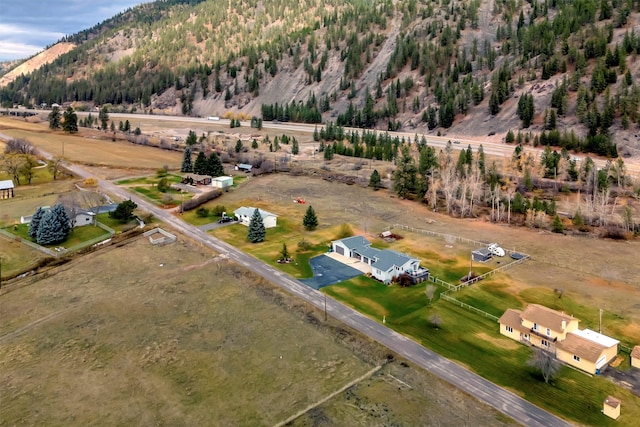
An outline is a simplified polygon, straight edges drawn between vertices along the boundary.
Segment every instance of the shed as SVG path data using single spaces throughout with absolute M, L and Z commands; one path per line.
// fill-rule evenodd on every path
M 472 255 L 473 261 L 481 262 L 485 262 L 489 261 L 492 257 L 492 255 L 490 251 L 486 248 L 481 248 L 472 251 Z
M 238 164 L 235 166 L 235 170 L 242 171 L 249 173 L 252 171 L 252 165 L 248 164 L 240 163 L 242 164 Z
M 0 180 L 0 199 L 6 199 L 13 198 L 14 196 L 14 184 L 12 180 Z
M 233 184 L 233 177 L 229 176 L 220 176 L 212 179 L 212 184 L 214 187 L 223 189 L 231 187 Z
M 181 183 L 185 184 L 196 185 L 211 185 L 212 181 L 212 177 L 207 175 L 191 174 L 186 174 L 182 179 Z
M 87 211 L 80 211 L 76 213 L 73 223 L 73 227 L 78 227 L 93 224 L 97 215 L 93 212 Z
M 613 419 L 617 419 L 620 415 L 621 401 L 618 399 L 608 395 L 604 402 L 603 407 L 603 413 L 609 417 Z
M 631 353 L 631 366 L 636 368 L 640 368 L 640 345 L 635 345 Z

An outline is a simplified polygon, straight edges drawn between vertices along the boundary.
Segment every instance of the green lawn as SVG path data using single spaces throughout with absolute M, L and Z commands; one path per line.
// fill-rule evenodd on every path
M 119 220 L 111 218 L 108 213 L 102 213 L 97 215 L 97 221 L 109 227 L 117 232 L 121 232 L 129 228 L 132 223 L 136 223 L 136 220 L 131 220 L 125 223 L 123 223 Z
M 563 368 L 559 377 L 550 384 L 545 384 L 536 371 L 526 365 L 532 351 L 527 347 L 500 335 L 496 322 L 439 299 L 437 294 L 430 306 L 424 292 L 425 284 L 407 288 L 385 285 L 365 277 L 359 277 L 342 283 L 323 288 L 322 291 L 380 322 L 385 315 L 387 326 L 401 333 L 412 337 L 423 345 L 448 358 L 458 361 L 482 376 L 500 385 L 511 389 L 533 403 L 578 422 L 593 425 L 616 425 L 616 422 L 603 416 L 600 411 L 604 398 L 611 393 L 625 401 L 624 413 L 627 420 L 640 419 L 640 399 L 603 378 L 589 376 L 568 368 Z M 498 315 L 502 314 L 500 306 L 511 305 L 521 308 L 521 303 L 513 297 L 504 296 L 499 286 L 488 284 L 484 289 L 479 286 L 471 286 L 453 296 Z M 440 318 L 441 326 L 435 329 L 431 320 L 435 314 Z
M 153 176 L 148 176 L 121 180 L 116 182 L 117 185 L 156 185 L 162 178 L 155 175 L 151 175 Z M 169 183 L 180 183 L 182 179 L 180 175 L 168 174 L 166 177 Z
M 105 230 L 97 226 L 87 225 L 88 226 L 77 227 L 72 229 L 67 239 L 63 242 L 50 245 L 41 245 L 45 247 L 50 248 L 61 246 L 68 247 L 66 248 L 72 247 L 89 240 L 108 234 Z M 29 224 L 20 224 L 8 228 L 7 230 L 25 240 L 29 241 L 33 241 L 28 234 L 29 228 Z

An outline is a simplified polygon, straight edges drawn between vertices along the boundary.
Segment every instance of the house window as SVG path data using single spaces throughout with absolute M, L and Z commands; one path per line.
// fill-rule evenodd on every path
M 506 331 L 507 331 L 511 333 L 513 332 L 513 328 L 509 326 L 505 326 Z
M 575 355 L 573 355 L 573 360 L 579 362 L 581 361 L 579 360 L 581 360 L 579 356 Z
M 551 336 L 551 330 L 548 328 L 546 328 L 546 334 L 547 336 Z
M 544 340 L 541 340 L 541 345 L 546 347 L 550 347 L 550 342 L 546 340 L 542 339 Z
M 533 328 L 536 332 L 538 330 L 538 326 L 536 322 L 535 324 L 534 322 Z

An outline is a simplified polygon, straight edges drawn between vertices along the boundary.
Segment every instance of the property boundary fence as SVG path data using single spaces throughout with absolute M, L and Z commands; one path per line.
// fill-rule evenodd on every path
M 49 249 L 32 242 L 24 239 L 19 236 L 13 234 L 4 229 L 0 229 L 0 234 L 1 234 L 13 240 L 19 239 L 20 243 L 24 244 L 34 249 L 56 258 L 59 254 Z
M 110 238 L 115 234 L 115 230 L 112 229 L 104 224 L 97 222 L 96 225 L 106 231 L 107 233 L 87 241 L 82 242 L 78 244 L 68 248 L 66 248 L 66 252 L 72 252 L 95 244 Z
M 514 249 L 512 250 L 505 249 L 505 252 L 511 254 L 518 252 L 522 257 L 507 264 L 476 277 L 458 285 L 454 285 L 436 277 L 430 275 L 429 280 L 440 286 L 448 289 L 440 294 L 441 298 L 463 308 L 474 312 L 488 318 L 498 321 L 498 317 L 485 311 L 453 298 L 450 294 L 460 291 L 461 289 L 493 275 L 499 272 L 504 271 L 522 263 L 530 259 L 530 255 L 519 252 Z M 399 229 L 411 232 L 443 238 L 447 241 L 456 241 L 477 246 L 488 246 L 488 243 L 449 234 L 436 232 L 429 230 L 417 228 L 401 224 L 393 224 L 384 228 L 383 231 L 390 231 L 393 229 Z
M 461 307 L 466 309 L 477 313 L 494 320 L 498 322 L 498 317 L 487 312 L 460 301 L 448 295 L 447 296 L 448 291 L 441 294 L 441 298 L 445 300 L 460 306 Z

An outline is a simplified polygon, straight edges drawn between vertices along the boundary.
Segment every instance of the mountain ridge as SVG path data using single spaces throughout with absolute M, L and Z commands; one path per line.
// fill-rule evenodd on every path
M 313 0 L 263 2 L 255 0 L 232 0 L 228 2 L 210 1 L 157 2 L 133 9 L 119 18 L 120 24 L 109 25 L 48 65 L 0 90 L 0 102 L 84 102 L 90 105 L 110 104 L 158 112 L 201 116 L 243 113 L 249 116 L 260 116 L 263 105 L 303 103 L 314 97 L 323 122 L 334 121 L 361 127 L 360 119 L 379 129 L 481 135 L 495 134 L 502 139 L 509 130 L 520 131 L 524 140 L 546 131 L 562 130 L 559 145 L 573 133 L 585 141 L 579 149 L 616 143 L 623 157 L 639 156 L 638 111 L 640 92 L 635 84 L 640 66 L 634 60 L 640 49 L 639 5 L 596 0 L 523 2 L 519 9 L 514 1 L 364 1 Z M 532 112 L 520 106 L 519 99 L 532 95 Z M 528 128 L 520 117 L 530 115 Z M 560 86 L 567 88 L 553 101 Z M 601 154 L 613 152 L 602 147 Z

